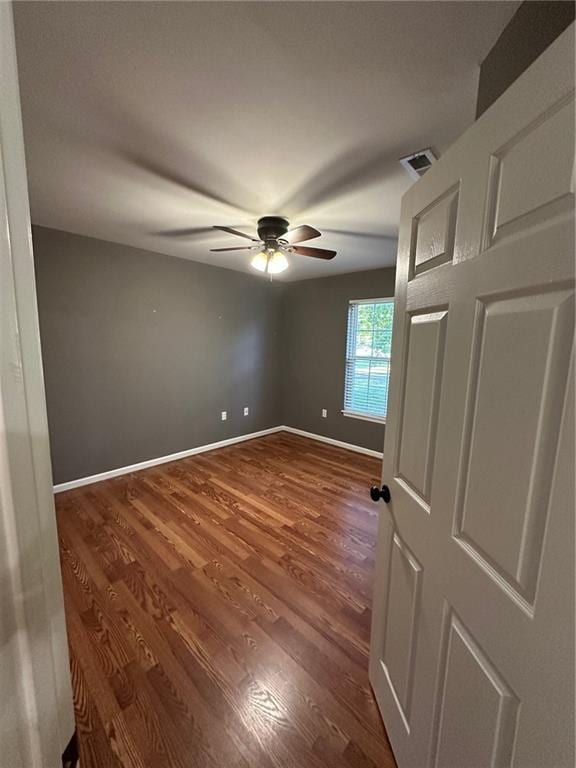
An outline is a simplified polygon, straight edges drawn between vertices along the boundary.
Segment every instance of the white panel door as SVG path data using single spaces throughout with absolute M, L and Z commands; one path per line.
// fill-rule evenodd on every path
M 572 768 L 574 764 L 574 406 L 573 374 L 574 300 L 574 28 L 573 24 L 406 195 L 403 201 L 398 261 L 389 407 L 382 480 L 391 490 L 391 504 L 381 506 L 370 669 L 372 683 L 400 768 Z

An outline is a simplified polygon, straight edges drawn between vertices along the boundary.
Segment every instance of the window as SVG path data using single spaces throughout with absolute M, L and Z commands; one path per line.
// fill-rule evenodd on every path
M 347 339 L 344 406 L 343 415 L 378 421 L 385 421 L 387 406 L 394 302 L 390 299 L 371 299 L 369 300 L 354 300 L 349 303 Z

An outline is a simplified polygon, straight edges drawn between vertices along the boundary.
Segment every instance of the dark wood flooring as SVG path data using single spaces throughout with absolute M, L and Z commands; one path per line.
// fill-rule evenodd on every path
M 57 495 L 56 499 L 76 716 L 83 768 L 392 768 L 395 764 L 367 677 L 371 595 L 378 508 L 369 501 L 368 488 L 379 479 L 380 461 L 287 433 L 276 434 Z

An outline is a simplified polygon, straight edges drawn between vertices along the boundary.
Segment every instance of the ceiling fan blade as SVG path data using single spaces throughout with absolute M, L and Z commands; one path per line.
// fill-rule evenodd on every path
M 254 242 L 261 242 L 260 240 L 249 235 L 245 233 L 229 227 L 225 226 L 215 226 L 212 228 L 222 231 L 251 240 Z
M 292 252 L 300 255 L 329 260 L 336 256 L 336 251 L 304 246 L 295 246 L 289 249 Z
M 301 225 L 285 233 L 281 239 L 291 244 L 305 241 L 319 237 L 322 234 L 314 228 L 307 225 Z
M 238 246 L 240 247 L 236 247 L 220 248 L 210 249 L 211 252 L 216 252 L 237 251 L 241 251 L 252 250 L 255 248 L 252 246 Z

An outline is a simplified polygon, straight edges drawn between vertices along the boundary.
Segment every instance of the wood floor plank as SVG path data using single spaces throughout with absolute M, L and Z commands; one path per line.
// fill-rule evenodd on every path
M 379 460 L 288 433 L 278 433 L 57 495 L 56 501 L 76 714 L 83 768 L 377 768 L 395 768 L 395 763 L 367 676 L 377 515 L 367 496 L 368 487 L 379 480 Z

